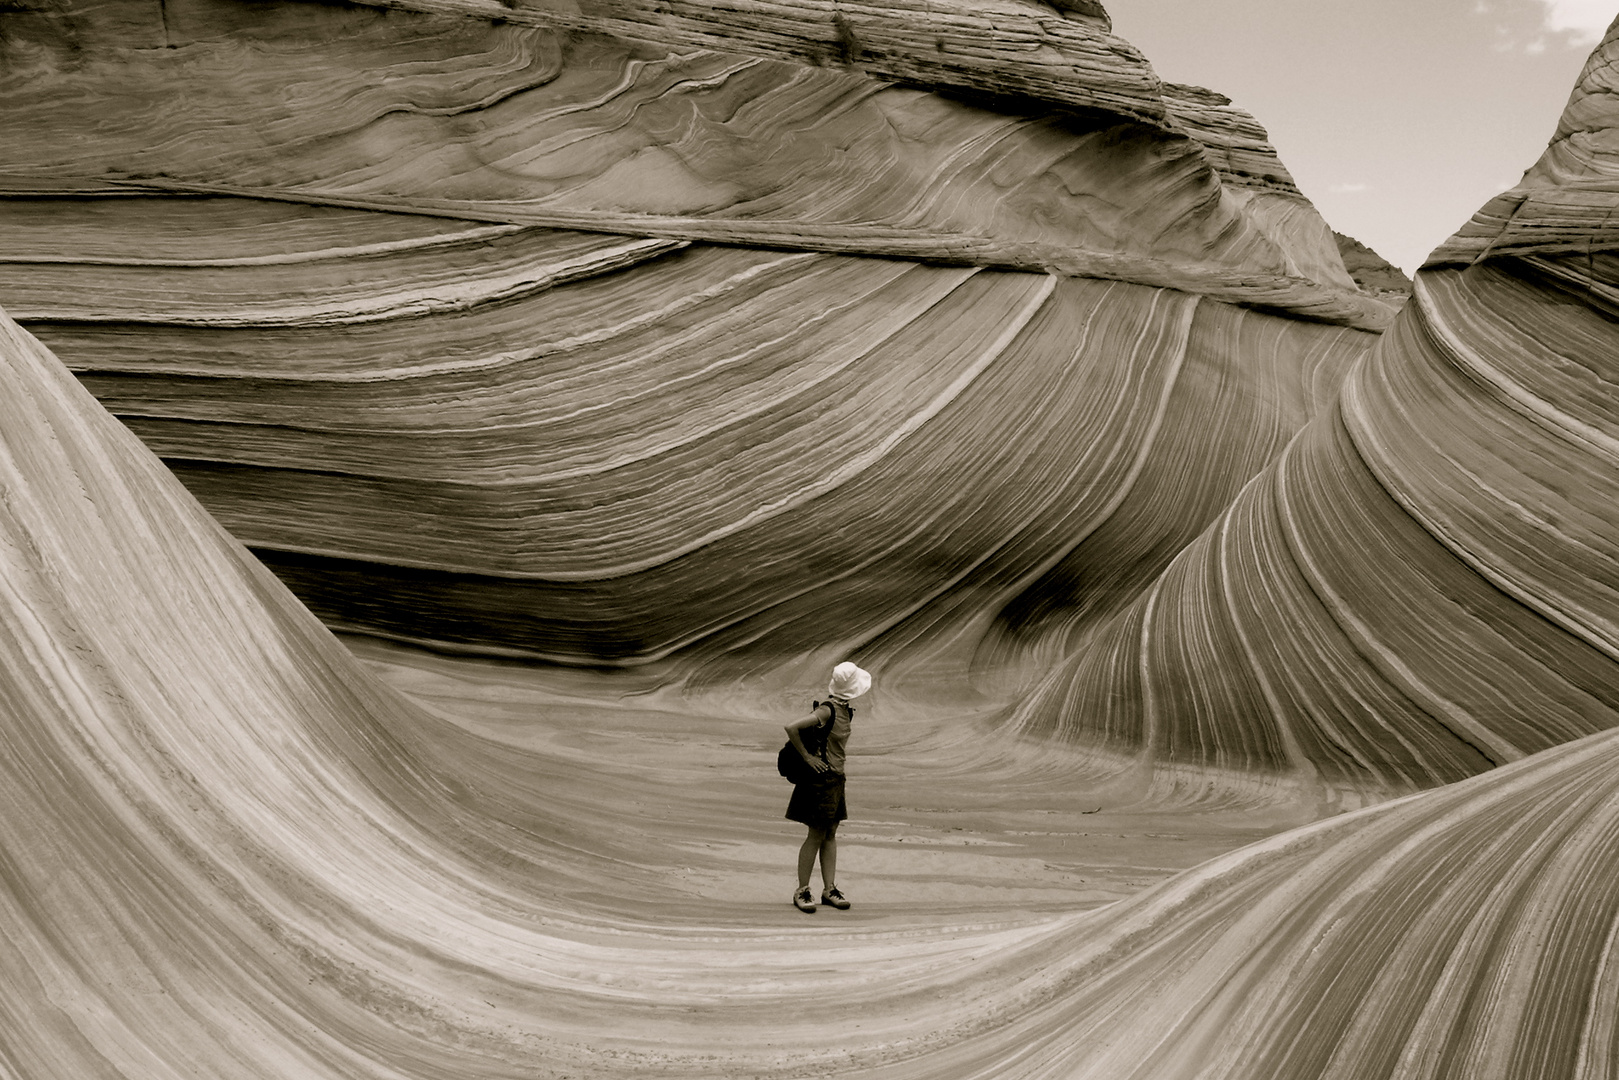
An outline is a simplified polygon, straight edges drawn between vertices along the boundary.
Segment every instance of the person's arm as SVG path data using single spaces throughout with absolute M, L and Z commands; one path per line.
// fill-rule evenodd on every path
M 802 740 L 801 733 L 805 729 L 818 727 L 825 723 L 818 708 L 808 716 L 792 722 L 785 726 L 785 731 L 791 743 L 810 768 L 817 773 L 829 771 L 831 766 L 821 758 L 813 755 L 807 749 Z

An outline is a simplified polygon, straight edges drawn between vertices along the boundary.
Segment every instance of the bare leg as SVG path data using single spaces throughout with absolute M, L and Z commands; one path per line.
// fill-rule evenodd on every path
M 828 834 L 809 826 L 807 836 L 800 849 L 798 860 L 798 880 L 799 888 L 808 887 L 813 867 L 818 853 L 822 852 Z M 825 873 L 825 864 L 823 855 L 823 877 Z
M 824 890 L 835 888 L 837 852 L 836 837 L 837 825 L 835 821 L 825 832 L 819 847 L 820 864 Z M 801 870 L 801 877 L 806 884 L 808 880 L 808 872 Z

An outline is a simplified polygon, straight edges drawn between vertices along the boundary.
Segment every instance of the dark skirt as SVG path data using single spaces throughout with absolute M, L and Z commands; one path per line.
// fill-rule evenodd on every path
M 785 814 L 786 818 L 813 828 L 822 829 L 848 818 L 845 796 L 845 777 L 841 774 L 828 772 L 816 775 L 795 786 Z

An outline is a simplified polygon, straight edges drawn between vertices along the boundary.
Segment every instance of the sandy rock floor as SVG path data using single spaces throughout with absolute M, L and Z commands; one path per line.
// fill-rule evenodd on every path
M 975 931 L 1039 921 L 1108 904 L 1219 854 L 1309 820 L 1309 811 L 1288 799 L 1226 808 L 1153 806 L 1121 780 L 1085 779 L 1085 761 L 1046 747 L 1031 751 L 1038 763 L 1008 759 L 983 719 L 969 715 L 928 719 L 887 717 L 877 692 L 860 712 L 851 745 L 850 818 L 840 832 L 838 882 L 854 903 L 853 909 L 802 915 L 788 903 L 802 827 L 781 817 L 791 788 L 773 769 L 781 721 L 765 714 L 774 704 L 766 694 L 758 717 L 728 715 L 659 691 L 645 675 L 547 669 L 438 655 L 366 638 L 348 637 L 345 642 L 373 672 L 447 723 L 416 735 L 441 748 L 438 761 L 460 783 L 470 812 L 551 836 L 560 847 L 557 878 L 534 884 L 568 910 L 673 927 L 800 928 L 807 931 L 949 927 Z M 997 748 L 992 758 L 975 764 L 974 746 Z

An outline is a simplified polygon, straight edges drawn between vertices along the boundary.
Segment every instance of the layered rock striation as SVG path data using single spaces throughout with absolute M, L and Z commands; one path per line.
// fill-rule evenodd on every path
M 1024 721 L 1166 760 L 1315 769 L 1330 783 L 1364 769 L 1397 786 L 1458 778 L 1615 723 L 1614 553 L 1610 546 L 1613 471 L 1597 440 L 1613 415 L 1590 392 L 1611 379 L 1614 325 L 1598 311 L 1569 307 L 1560 288 L 1489 262 L 1466 271 L 1425 271 L 1401 321 L 1346 383 L 1338 404 L 1313 421 L 1129 609 L 1103 625 L 1078 629 L 1074 656 L 1024 705 Z
M 1317 230 L 1246 122 L 1215 95 L 1124 79 L 1119 128 L 1020 120 L 918 87 L 922 61 L 848 15 L 843 53 L 823 55 L 826 13 L 760 4 L 762 23 L 728 22 L 695 5 L 517 8 L 525 25 L 476 23 L 471 4 L 384 14 L 361 8 L 110 4 L 6 13 L 8 198 L 0 202 L 0 295 L 40 336 L 0 314 L 0 966 L 4 1068 L 22 1077 L 802 1076 L 1292 1080 L 1503 1076 L 1610 1077 L 1618 1054 L 1616 734 L 1619 686 L 1613 212 L 1615 32 L 1596 51 L 1544 161 L 1433 256 L 1393 328 L 1373 344 Z M 456 648 L 645 667 L 692 686 L 859 650 L 897 714 L 932 695 L 1009 703 L 1008 724 L 927 726 L 903 763 L 982 804 L 1113 774 L 1134 815 L 1174 812 L 1220 778 L 1283 778 L 1332 809 L 1357 797 L 1446 784 L 1242 848 L 1097 912 L 926 911 L 804 932 L 666 908 L 666 876 L 715 873 L 711 841 L 759 857 L 781 838 L 737 821 L 743 784 L 712 782 L 727 754 L 714 717 L 662 717 L 674 764 L 651 770 L 579 737 L 578 698 L 548 745 L 481 736 L 375 679 L 281 580 L 332 623 Z M 913 157 L 842 163 L 816 175 L 878 178 L 797 203 L 786 135 L 721 139 L 757 99 L 839 146 L 884 93 L 945 119 Z M 1044 123 L 1078 163 L 1047 234 L 1035 204 L 979 199 L 1017 184 L 974 173 L 1019 125 Z M 1060 28 L 1034 61 L 1112 47 L 1095 4 L 925 7 L 911 16 Z M 690 198 L 732 174 L 766 177 L 760 241 Z M 1026 238 L 1092 259 L 1116 224 L 1131 274 L 1036 273 Z M 899 190 L 918 250 L 860 254 L 827 238 L 896 236 L 866 218 Z M 1141 196 L 1130 217 L 1076 211 L 1108 178 Z M 539 162 L 566 162 L 559 206 L 528 217 Z M 937 52 L 925 74 L 959 91 L 987 62 Z M 624 191 L 679 212 L 613 205 L 597 181 L 625 160 Z M 707 169 L 696 188 L 659 187 L 672 156 Z M 961 167 L 913 190 L 893 178 L 928 160 Z M 936 259 L 942 240 L 971 235 L 988 246 Z M 1168 280 L 1183 255 L 1213 286 Z M 918 861 L 935 892 L 943 858 Z
M 1207 764 L 1239 770 L 1259 760 L 1331 787 L 1366 772 L 1394 789 L 1456 779 L 1615 724 L 1619 685 L 1614 524 L 1614 364 L 1619 338 L 1609 305 L 1614 265 L 1600 229 L 1576 243 L 1565 233 L 1534 251 L 1525 238 L 1568 224 L 1557 210 L 1548 225 L 1526 201 L 1522 220 L 1501 224 L 1495 200 L 1431 257 L 1396 325 L 1346 379 L 1341 393 L 1127 611 L 1072 631 L 1074 651 L 1017 710 L 1023 725 L 1114 748 L 1122 760 Z M 1547 155 L 1529 174 L 1539 208 L 1589 202 L 1607 181 L 1614 116 L 1592 103 L 1607 96 L 1612 37 L 1594 54 Z M 1570 139 L 1587 151 L 1571 165 Z
M 159 7 L 123 2 L 15 15 L 11 31 L 0 298 L 329 624 L 446 648 L 588 665 L 664 665 L 672 679 L 723 680 L 856 652 L 918 697 L 1012 703 L 1018 730 L 1092 745 L 1110 769 L 1264 771 L 1332 792 L 1402 790 L 1457 778 L 1614 723 L 1614 670 L 1598 601 L 1565 618 L 1588 566 L 1559 577 L 1526 553 L 1549 550 L 1516 508 L 1547 480 L 1515 471 L 1518 413 L 1497 399 L 1534 394 L 1532 345 L 1560 332 L 1581 356 L 1604 348 L 1601 315 L 1553 332 L 1558 266 L 1551 254 L 1424 286 L 1413 314 L 1338 394 L 1390 311 L 1351 281 L 1334 236 L 1299 193 L 1257 124 L 1218 93 L 1165 84 L 1094 15 L 1022 5 L 910 9 L 911 35 L 786 4 L 725 16 L 703 7 L 514 8 L 497 23 L 470 1 L 391 11 L 311 5 L 251 12 L 202 0 Z M 1593 198 L 1601 178 L 1566 175 L 1596 137 L 1583 91 L 1535 183 Z M 1605 503 L 1574 492 L 1577 548 L 1602 531 Z M 952 37 L 987 20 L 1003 31 L 977 52 Z
M 853 32 L 901 38 L 882 54 L 943 59 L 908 77 L 928 88 L 866 77 L 906 74 L 884 66 L 819 65 L 818 29 L 842 20 L 785 3 L 727 17 L 693 4 L 674 14 L 626 3 L 587 17 L 569 10 L 458 3 L 424 5 L 437 15 L 309 5 L 254 13 L 214 0 L 161 4 L 123 0 L 66 15 L 52 9 L 14 17 L 8 39 L 7 142 L 15 148 L 0 183 L 19 192 L 203 191 L 568 228 L 1012 267 L 1167 285 L 1336 322 L 1381 329 L 1390 313 L 1347 279 L 1320 218 L 1304 213 L 1281 231 L 1223 184 L 1209 156 L 1274 173 L 1255 163 L 1274 155 L 1252 119 L 1218 118 L 1208 154 L 1139 54 L 1097 24 L 1026 3 L 876 11 Z M 991 46 L 917 46 L 935 21 Z M 1193 129 L 1210 129 L 1207 106 L 1195 105 Z M 1011 99 L 984 98 L 985 86 L 1017 91 Z M 1019 71 L 1051 70 L 1020 90 Z
M 541 653 L 549 658 L 627 662 L 682 649 L 721 654 L 755 640 L 766 654 L 855 646 L 908 622 L 926 638 L 947 614 L 978 619 L 999 595 L 1010 601 L 1121 510 L 1192 534 L 1292 433 L 1363 347 L 1364 334 L 1280 320 L 1158 288 L 851 257 L 704 247 L 427 322 L 362 318 L 328 326 L 132 326 L 58 318 L 32 325 L 76 360 L 87 386 L 162 455 L 206 504 L 335 622 L 437 641 Z M 512 248 L 558 261 L 544 279 L 564 278 L 576 262 L 619 267 L 660 246 L 584 235 L 510 237 Z M 321 262 L 288 264 L 298 308 L 335 295 L 313 274 Z M 1184 475 L 1178 462 L 1204 454 L 1222 432 L 1191 424 L 1215 409 L 1232 430 L 1227 451 Z M 397 257 L 443 267 L 443 246 Z M 1124 549 L 1163 544 L 1162 524 Z M 262 284 L 261 267 L 219 271 Z M 366 305 L 415 303 L 404 291 Z
M 1554 748 L 1484 776 L 1279 836 L 1208 863 L 1141 895 L 1087 916 L 1042 946 L 1051 960 L 1020 972 L 1014 1019 L 891 1074 L 997 1076 L 1078 1076 L 1120 1080 L 1353 1080 L 1376 1077 L 1556 1076 L 1590 1080 L 1611 1075 L 1616 1051 L 1614 949 L 1619 936 L 1619 905 L 1605 882 L 1619 864 L 1613 777 L 1619 743 L 1611 732 Z
M 990 922 L 973 915 L 795 933 L 676 924 L 651 900 L 646 921 L 609 910 L 647 892 L 651 853 L 582 794 L 518 786 L 540 753 L 470 736 L 381 685 L 31 337 L 0 315 L 0 560 L 0 688 L 8 704 L 0 964 L 11 990 L 0 1036 L 18 1076 L 400 1077 L 548 1075 L 800 1076 L 806 1067 L 895 1077 L 1312 1078 L 1447 1077 L 1493 1072 L 1597 1078 L 1613 1058 L 1616 825 L 1616 735 L 1602 732 L 1450 786 L 1340 817 L 1242 849 L 1099 911 Z M 840 969 L 841 993 L 805 996 L 831 963 Z M 495 790 L 528 792 L 516 806 L 492 799 Z M 612 905 L 573 898 L 606 890 L 620 895 Z
M 1085 552 L 1109 584 L 1081 604 L 1107 607 L 1160 569 L 1325 400 L 1389 311 L 1352 284 L 1330 238 L 1251 118 L 1207 90 L 1163 85 L 1096 15 L 1022 5 L 919 9 L 904 16 L 947 35 L 941 50 L 846 17 L 863 49 L 837 58 L 818 45 L 824 15 L 783 5 L 728 19 L 698 7 L 658 15 L 625 4 L 587 17 L 526 7 L 496 24 L 461 5 L 411 13 L 313 5 L 256 11 L 207 2 L 127 3 L 19 14 L 10 23 L 7 198 L 0 201 L 0 301 L 49 345 L 331 624 L 450 647 L 590 664 L 642 664 L 672 656 L 726 672 L 868 645 L 908 670 L 966 672 L 999 606 L 1048 607 L 1038 584 Z M 1017 684 L 1052 655 L 1039 634 L 1024 634 L 980 668 L 988 681 Z M 958 44 L 986 19 L 1005 30 L 977 52 Z

